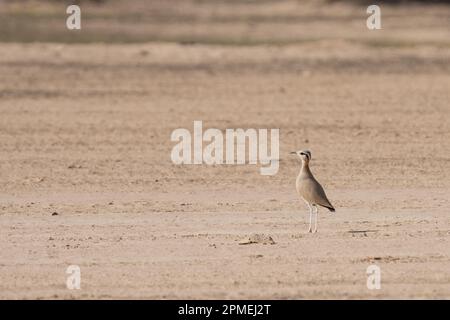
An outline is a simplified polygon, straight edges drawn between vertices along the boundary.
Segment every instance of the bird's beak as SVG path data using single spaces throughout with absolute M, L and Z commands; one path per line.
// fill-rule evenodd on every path
M 292 152 L 288 153 L 290 154 L 296 154 L 296 152 L 294 151 Z

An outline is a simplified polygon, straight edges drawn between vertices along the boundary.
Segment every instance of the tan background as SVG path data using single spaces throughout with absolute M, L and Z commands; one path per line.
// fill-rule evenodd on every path
M 99 5 L 82 1 L 82 31 L 65 30 L 65 6 L 56 2 L 1 2 L 0 8 L 0 298 L 339 298 L 450 298 L 450 116 L 450 7 L 442 5 L 382 6 L 382 31 L 368 31 L 365 25 L 366 7 L 339 2 L 277 1 L 148 1 L 108 1 Z M 193 120 L 202 120 L 206 128 L 280 128 L 280 170 L 275 177 L 260 176 L 258 166 L 174 166 L 170 159 L 172 130 L 183 127 L 193 130 Z M 318 234 L 307 234 L 308 211 L 295 192 L 295 179 L 300 163 L 287 152 L 308 147 L 313 155 L 312 169 L 338 211 L 333 216 L 321 209 Z M 373 263 L 382 267 L 382 289 L 371 291 L 366 288 L 366 268 Z M 82 267 L 81 291 L 66 290 L 66 269 L 71 263 Z M 276 244 L 239 245 L 254 233 L 272 237 Z

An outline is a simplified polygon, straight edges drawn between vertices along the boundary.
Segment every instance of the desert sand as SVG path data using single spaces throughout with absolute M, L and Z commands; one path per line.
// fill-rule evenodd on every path
M 257 20 L 266 12 L 256 12 L 255 43 L 210 43 L 197 34 L 200 44 L 171 41 L 186 31 L 180 26 L 169 28 L 168 39 L 130 43 L 62 43 L 5 41 L 0 44 L 0 293 L 1 299 L 200 299 L 295 299 L 450 298 L 450 69 L 449 20 L 433 18 L 450 16 L 448 7 L 411 8 L 398 23 L 397 8 L 392 8 L 381 35 L 365 37 L 364 15 L 360 28 L 353 20 L 338 29 L 342 8 L 335 20 L 292 20 L 287 29 L 297 22 L 300 34 L 285 32 L 297 40 L 309 26 L 311 33 L 329 35 L 303 41 L 281 39 L 281 43 L 259 43 L 278 22 Z M 280 169 L 275 176 L 261 176 L 257 165 L 174 165 L 170 159 L 172 131 L 177 128 L 192 128 L 194 120 L 202 120 L 206 128 L 280 128 Z M 308 147 L 312 152 L 311 170 L 324 187 L 337 213 L 319 210 L 319 233 L 308 235 L 308 210 L 295 191 L 295 179 L 301 163 L 288 152 Z M 238 23 L 230 25 L 224 18 L 209 29 L 213 36 L 242 34 Z M 66 269 L 70 264 L 81 267 L 81 290 L 66 289 Z M 381 268 L 381 290 L 368 290 L 366 268 L 373 263 Z M 246 244 L 257 234 L 273 240 Z M 219 6 L 218 16 L 237 15 Z M 279 14 L 293 11 L 275 6 L 271 12 Z M 318 13 L 312 9 L 302 13 L 316 17 Z M 207 24 L 211 21 L 201 18 L 197 24 Z

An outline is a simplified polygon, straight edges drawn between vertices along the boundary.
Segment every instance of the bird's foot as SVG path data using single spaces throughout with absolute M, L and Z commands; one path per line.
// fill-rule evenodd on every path
M 309 228 L 308 232 L 311 233 L 312 233 L 312 228 Z

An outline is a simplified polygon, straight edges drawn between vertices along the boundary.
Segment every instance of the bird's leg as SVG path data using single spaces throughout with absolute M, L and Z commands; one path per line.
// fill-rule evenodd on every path
M 313 206 L 315 207 L 315 224 L 314 233 L 318 232 L 317 231 L 318 215 L 318 208 L 317 206 Z
M 309 223 L 309 227 L 308 232 L 311 233 L 312 231 L 312 222 L 313 210 L 312 206 L 308 203 L 309 210 L 310 216 Z

